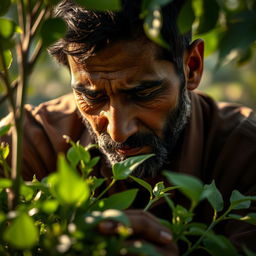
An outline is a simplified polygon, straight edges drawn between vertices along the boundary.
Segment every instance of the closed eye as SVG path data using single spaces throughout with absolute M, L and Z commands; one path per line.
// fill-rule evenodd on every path
M 89 103 L 99 103 L 106 100 L 107 98 L 107 97 L 104 93 L 104 92 L 100 90 L 101 91 L 90 90 L 84 87 L 73 87 L 73 88 L 78 95 L 83 98 L 83 99 Z

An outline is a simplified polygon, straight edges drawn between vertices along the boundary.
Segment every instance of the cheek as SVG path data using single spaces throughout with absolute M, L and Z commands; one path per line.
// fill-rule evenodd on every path
M 92 128 L 95 133 L 97 134 L 99 133 L 97 133 L 100 121 L 99 115 L 97 110 L 95 114 L 95 109 L 91 109 L 93 108 L 83 100 L 81 96 L 74 92 L 74 93 L 76 104 L 82 116 L 88 121 Z
M 154 132 L 157 136 L 161 137 L 163 132 L 164 127 L 166 123 L 167 118 L 170 114 L 171 112 L 175 111 L 178 105 L 179 99 L 179 94 L 177 93 L 166 93 L 165 95 L 160 97 L 156 99 L 150 104 L 145 105 L 139 112 L 142 113 L 141 120 L 144 126 L 145 126 L 150 130 Z

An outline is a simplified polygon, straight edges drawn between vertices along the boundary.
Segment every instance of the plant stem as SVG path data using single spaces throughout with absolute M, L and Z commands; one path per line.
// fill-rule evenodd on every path
M 207 229 L 202 235 L 196 242 L 187 252 L 182 255 L 183 256 L 187 256 L 193 251 L 198 248 L 198 246 L 206 235 L 217 223 L 213 221 L 209 226 Z
M 149 200 L 148 204 L 146 206 L 143 211 L 147 211 L 152 205 L 154 203 L 158 200 L 158 198 L 154 198 L 150 200 Z
M 89 206 L 87 210 L 89 210 L 94 204 L 95 206 L 95 204 L 108 190 L 115 184 L 116 180 L 114 178 L 110 183 L 99 195 Z
M 14 194 L 12 205 L 12 209 L 14 209 L 18 203 L 19 197 L 21 176 L 22 164 L 23 138 L 23 131 L 24 109 L 24 105 L 26 101 L 27 91 L 27 85 L 29 72 L 28 69 L 29 68 L 28 61 L 28 56 L 30 48 L 31 36 L 30 32 L 31 26 L 31 20 L 30 1 L 28 1 L 28 6 L 26 14 L 26 21 L 25 23 L 24 10 L 24 4 L 22 0 L 19 0 L 17 4 L 20 25 L 23 29 L 23 33 L 21 38 L 23 41 L 19 41 L 16 48 L 17 52 L 17 59 L 19 71 L 20 76 L 19 83 L 17 90 L 16 101 L 16 110 L 14 114 L 15 120 L 15 128 L 13 134 L 12 149 L 13 147 L 12 166 L 12 171 L 11 176 L 13 180 L 13 186 L 12 190 Z
M 222 214 L 224 215 L 222 215 L 218 218 L 216 218 L 216 212 L 214 215 L 212 223 L 211 223 L 207 229 L 202 235 L 190 249 L 184 254 L 183 255 L 183 256 L 187 256 L 188 255 L 193 251 L 198 248 L 199 245 L 203 239 L 211 229 L 213 229 L 215 225 L 216 225 L 220 222 L 225 219 L 226 215 L 231 211 L 231 208 L 229 208 Z
M 0 72 L 0 76 L 4 83 L 6 88 L 7 92 L 6 96 L 8 97 L 11 108 L 11 110 L 14 114 L 15 110 L 15 103 L 12 91 L 12 89 L 9 78 L 9 74 L 5 60 L 2 47 L 0 44 L 0 59 L 3 66 L 3 72 L 4 73 Z
M 9 95 L 13 95 L 17 88 L 18 84 L 18 79 L 17 79 L 15 80 L 14 80 L 11 84 L 9 92 L 7 90 L 7 93 L 1 97 L 0 98 L 0 104 L 2 104 L 5 100 L 9 99 L 10 102 L 10 98 Z M 4 74 L 3 75 L 0 71 L 0 77 L 6 85 L 5 81 Z M 0 50 L 1 52 L 1 48 Z M 13 101 L 14 103 L 14 100 Z

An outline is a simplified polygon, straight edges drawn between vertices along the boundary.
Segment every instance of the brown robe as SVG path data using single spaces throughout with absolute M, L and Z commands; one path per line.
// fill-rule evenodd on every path
M 256 195 L 256 118 L 251 109 L 234 104 L 217 103 L 209 97 L 199 92 L 190 92 L 192 107 L 192 115 L 180 139 L 168 166 L 164 166 L 164 169 L 190 174 L 200 178 L 203 182 L 208 184 L 214 179 L 224 198 L 227 206 L 231 191 L 235 189 L 246 195 Z M 39 180 L 56 170 L 56 159 L 59 152 L 66 152 L 69 146 L 62 137 L 64 134 L 69 136 L 75 141 L 80 140 L 81 144 L 88 145 L 91 139 L 78 114 L 72 95 L 66 95 L 35 107 L 26 104 L 24 132 L 23 178 L 30 181 L 35 173 Z M 227 225 L 221 225 L 215 230 L 228 236 L 237 245 L 245 244 L 250 248 L 256 251 L 256 228 L 251 225 L 243 224 L 239 222 L 227 222 Z M 208 222 L 212 219 L 212 211 L 210 205 L 206 202 L 197 208 L 196 220 Z M 159 202 L 151 211 L 159 217 L 167 219 L 172 215 L 164 203 Z M 141 189 L 141 195 L 134 204 L 134 208 L 142 208 L 148 199 L 146 192 Z M 125 181 L 119 183 L 112 191 L 119 191 L 136 185 Z M 98 167 L 99 176 L 109 176 L 110 171 L 105 164 Z M 176 202 L 186 205 L 186 201 L 181 194 L 177 193 L 172 195 Z M 11 122 L 12 118 L 10 114 L 0 122 L 0 126 Z M 154 179 L 146 179 L 153 184 L 164 179 L 161 175 Z M 1 139 L 10 143 L 11 136 L 7 136 Z M 250 212 L 256 212 L 255 203 L 250 208 Z

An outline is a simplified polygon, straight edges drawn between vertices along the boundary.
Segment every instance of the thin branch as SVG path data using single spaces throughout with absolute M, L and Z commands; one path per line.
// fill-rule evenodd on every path
M 18 0 L 17 3 L 17 10 L 19 15 L 18 16 L 19 25 L 21 28 L 23 32 L 24 33 L 21 33 L 22 42 L 24 39 L 25 28 L 24 17 L 24 5 L 23 0 Z
M 12 96 L 15 90 L 16 90 L 19 83 L 19 80 L 17 79 L 13 81 L 11 85 L 11 90 Z M 7 93 L 1 97 L 0 100 L 0 105 L 5 101 L 8 99 L 8 93 Z M 2 76 L 2 72 L 0 75 L 1 76 Z
M 32 19 L 31 8 L 31 4 L 30 0 L 27 0 L 27 4 L 26 17 L 26 21 L 25 28 L 26 26 L 25 37 L 23 43 L 23 48 L 22 46 L 23 52 L 27 52 L 30 44 L 31 38 L 31 33 Z
M 34 19 L 34 18 L 41 7 L 42 5 L 42 1 L 40 0 L 38 1 L 37 1 L 32 11 L 32 19 Z
M 1 78 L 3 81 L 5 85 L 7 92 L 7 96 L 10 102 L 10 104 L 13 112 L 14 111 L 15 113 L 16 106 L 15 108 L 15 103 L 12 92 L 11 87 L 10 81 L 9 79 L 9 75 L 5 60 L 5 59 L 0 45 L 0 59 L 2 63 L 3 68 L 3 72 L 4 73 L 0 72 Z
M 42 40 L 39 40 L 30 59 L 29 64 L 29 73 L 31 73 L 34 66 L 38 59 L 38 58 L 40 55 L 42 51 Z
M 36 31 L 37 31 L 37 30 L 43 19 L 45 15 L 46 11 L 46 9 L 42 9 L 34 23 L 31 30 L 31 35 L 34 36 Z

